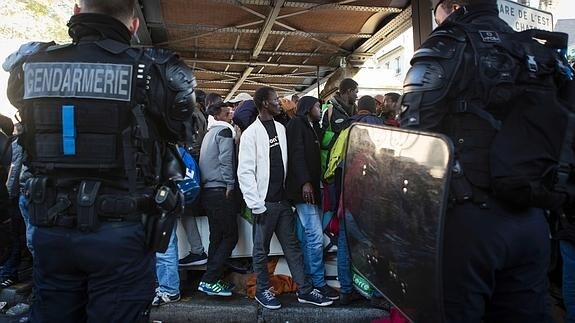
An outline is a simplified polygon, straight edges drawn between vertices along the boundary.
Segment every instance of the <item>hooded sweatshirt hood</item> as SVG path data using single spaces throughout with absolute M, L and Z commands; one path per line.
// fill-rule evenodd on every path
M 296 115 L 300 116 L 304 116 L 308 114 L 309 112 L 319 100 L 317 98 L 310 96 L 304 96 L 298 101 Z

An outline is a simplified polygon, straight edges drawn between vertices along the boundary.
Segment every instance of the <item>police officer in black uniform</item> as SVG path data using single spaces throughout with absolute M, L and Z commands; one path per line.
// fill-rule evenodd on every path
M 480 116 L 481 112 L 457 108 L 462 106 L 469 107 L 474 102 L 481 102 L 482 98 L 472 96 L 472 83 L 477 82 L 476 59 L 472 44 L 462 31 L 461 25 L 478 25 L 497 33 L 513 33 L 512 29 L 499 17 L 496 0 L 433 0 L 435 18 L 438 26 L 413 57 L 412 66 L 406 77 L 402 102 L 401 126 L 405 127 L 442 133 L 450 137 L 455 145 L 455 157 L 457 162 L 454 168 L 451 185 L 453 204 L 446 213 L 443 250 L 443 277 L 444 305 L 447 322 L 545 322 L 546 275 L 549 256 L 549 233 L 543 210 L 535 208 L 516 210 L 494 199 L 489 189 L 489 173 L 488 148 L 495 131 L 489 122 Z M 491 111 L 496 117 L 498 111 Z
M 31 223 L 37 227 L 33 238 L 35 299 L 30 318 L 34 322 L 147 322 L 155 285 L 155 251 L 166 247 L 161 233 L 171 232 L 170 219 L 181 210 L 178 193 L 171 181 L 182 174 L 182 166 L 174 156 L 174 148 L 169 142 L 183 141 L 194 106 L 195 79 L 190 69 L 173 53 L 167 50 L 130 48 L 130 42 L 139 25 L 135 12 L 136 0 L 81 0 L 68 24 L 72 44 L 34 43 L 24 45 L 5 62 L 4 68 L 11 72 L 7 94 L 13 105 L 18 108 L 24 127 L 21 142 L 27 154 L 26 162 L 34 176 L 27 184 Z

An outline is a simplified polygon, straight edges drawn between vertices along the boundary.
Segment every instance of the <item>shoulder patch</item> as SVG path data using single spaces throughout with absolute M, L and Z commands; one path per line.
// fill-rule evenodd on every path
M 483 42 L 488 43 L 497 43 L 502 42 L 498 33 L 494 31 L 483 30 L 479 30 L 478 32 Z

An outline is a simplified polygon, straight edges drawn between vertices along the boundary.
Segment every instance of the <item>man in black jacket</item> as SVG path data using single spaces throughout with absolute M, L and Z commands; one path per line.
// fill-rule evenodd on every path
M 288 166 L 287 187 L 288 199 L 295 204 L 297 213 L 304 230 L 302 245 L 305 273 L 310 277 L 314 287 L 327 297 L 333 300 L 339 299 L 338 293 L 326 284 L 324 274 L 322 213 L 320 209 L 321 205 L 321 193 L 320 188 L 321 174 L 318 120 L 320 119 L 320 104 L 318 99 L 310 96 L 304 96 L 298 102 L 296 116 L 288 123 L 286 131 L 288 146 Z
M 444 230 L 443 255 L 443 279 L 444 305 L 447 322 L 545 322 L 546 277 L 549 259 L 549 233 L 543 210 L 538 208 L 514 209 L 494 198 L 490 190 L 488 152 L 494 130 L 491 125 L 472 113 L 457 109 L 464 104 L 485 101 L 484 97 L 475 97 L 472 90 L 479 74 L 477 67 L 478 53 L 474 50 L 479 46 L 493 46 L 493 41 L 505 41 L 504 35 L 515 33 L 499 16 L 496 0 L 434 0 L 435 18 L 438 26 L 415 54 L 404 84 L 404 94 L 401 100 L 401 127 L 444 133 L 454 141 L 457 163 L 451 180 L 454 204 L 447 210 Z M 481 40 L 472 44 L 464 31 L 463 26 L 479 31 Z M 491 57 L 493 66 L 502 66 L 501 57 Z M 488 105 L 486 109 L 503 109 L 508 108 Z M 465 194 L 466 198 L 457 199 Z

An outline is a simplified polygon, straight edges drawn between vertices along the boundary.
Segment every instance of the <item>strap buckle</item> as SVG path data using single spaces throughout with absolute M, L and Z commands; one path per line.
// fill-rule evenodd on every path
M 83 180 L 80 185 L 77 197 L 77 223 L 79 231 L 93 231 L 98 225 L 98 218 L 95 205 L 96 198 L 102 182 L 96 181 L 87 181 Z
M 535 56 L 531 55 L 527 55 L 527 66 L 529 71 L 533 73 L 537 73 L 538 71 L 538 65 L 535 59 Z

